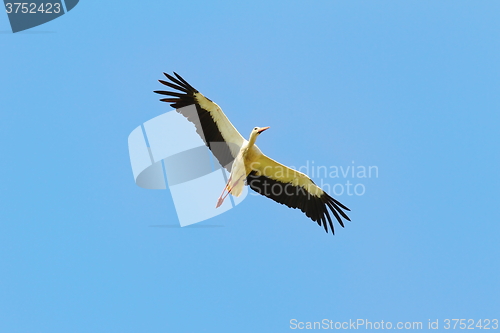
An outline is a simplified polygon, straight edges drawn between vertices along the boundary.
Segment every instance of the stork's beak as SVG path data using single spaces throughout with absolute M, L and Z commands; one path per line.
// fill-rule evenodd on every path
M 266 130 L 270 128 L 269 126 L 267 127 L 260 127 L 262 128 L 258 129 L 258 133 L 261 133 Z

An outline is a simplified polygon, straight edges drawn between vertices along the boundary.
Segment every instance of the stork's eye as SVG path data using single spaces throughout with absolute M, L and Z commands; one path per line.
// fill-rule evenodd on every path
M 254 130 L 257 130 L 258 128 L 259 127 L 255 127 Z

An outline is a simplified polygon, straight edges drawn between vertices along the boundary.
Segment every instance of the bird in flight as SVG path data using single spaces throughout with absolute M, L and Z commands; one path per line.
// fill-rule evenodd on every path
M 168 103 L 190 121 L 194 123 L 197 131 L 220 164 L 230 172 L 230 177 L 216 204 L 218 208 L 229 193 L 238 197 L 242 192 L 245 185 L 260 194 L 291 208 L 299 209 L 324 229 L 328 234 L 328 225 L 333 235 L 334 229 L 330 211 L 340 225 L 344 227 L 343 219 L 351 221 L 345 212 L 351 210 L 318 187 L 306 174 L 285 166 L 265 155 L 255 144 L 257 137 L 270 127 L 254 127 L 251 131 L 248 141 L 237 131 L 218 105 L 203 95 L 179 75 L 174 72 L 174 76 L 164 73 L 168 81 L 158 80 L 164 85 L 177 91 L 167 91 L 159 90 L 154 92 L 168 97 L 159 100 Z M 196 105 L 196 114 L 187 112 L 185 106 Z

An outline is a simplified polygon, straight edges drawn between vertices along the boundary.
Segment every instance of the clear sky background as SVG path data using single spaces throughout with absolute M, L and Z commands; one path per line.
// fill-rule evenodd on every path
M 289 332 L 291 319 L 306 321 L 363 319 L 395 322 L 439 320 L 441 327 L 445 318 L 479 319 L 500 317 L 499 220 L 500 3 L 494 1 L 329 1 L 233 2 L 132 1 L 108 2 L 81 1 L 72 11 L 50 23 L 12 35 L 6 14 L 0 14 L 0 128 L 1 170 L 0 215 L 0 332 Z M 250 196 L 235 209 L 189 228 L 175 228 L 178 222 L 169 190 L 145 190 L 134 184 L 127 148 L 127 137 L 136 126 L 171 109 L 154 94 L 163 71 L 176 71 L 220 106 L 245 137 L 254 126 L 272 126 L 257 142 L 265 153 L 287 165 L 362 166 L 378 166 L 378 177 L 324 179 L 328 183 L 361 183 L 366 189 L 364 196 L 342 194 L 336 198 L 351 208 L 351 222 L 331 236 L 296 210 L 289 209 L 263 197 Z

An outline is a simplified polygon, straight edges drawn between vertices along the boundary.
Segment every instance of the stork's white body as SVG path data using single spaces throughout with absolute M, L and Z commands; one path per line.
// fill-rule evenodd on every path
M 217 208 L 221 205 L 225 198 L 224 194 L 227 190 L 227 193 L 237 197 L 240 196 L 243 191 L 247 177 L 252 170 L 252 166 L 256 164 L 261 158 L 263 154 L 259 148 L 255 144 L 257 136 L 269 127 L 260 128 L 256 127 L 252 131 L 248 140 L 243 140 L 242 144 L 232 165 L 230 177 L 217 203 Z
M 258 134 L 258 132 L 252 131 L 249 141 L 245 140 L 233 164 L 231 172 L 231 177 L 233 180 L 237 179 L 234 185 L 230 185 L 232 189 L 231 194 L 235 196 L 239 196 L 242 192 L 246 178 L 252 170 L 251 165 L 257 162 L 263 154 L 259 148 L 255 145 L 255 141 Z
M 240 196 L 243 190 L 246 177 L 248 174 L 245 166 L 246 154 L 245 152 L 249 150 L 244 150 L 242 146 L 239 152 L 233 163 L 231 172 L 228 183 L 227 182 L 226 188 L 232 195 L 237 197 Z M 248 144 L 248 140 L 245 144 L 246 145 Z

